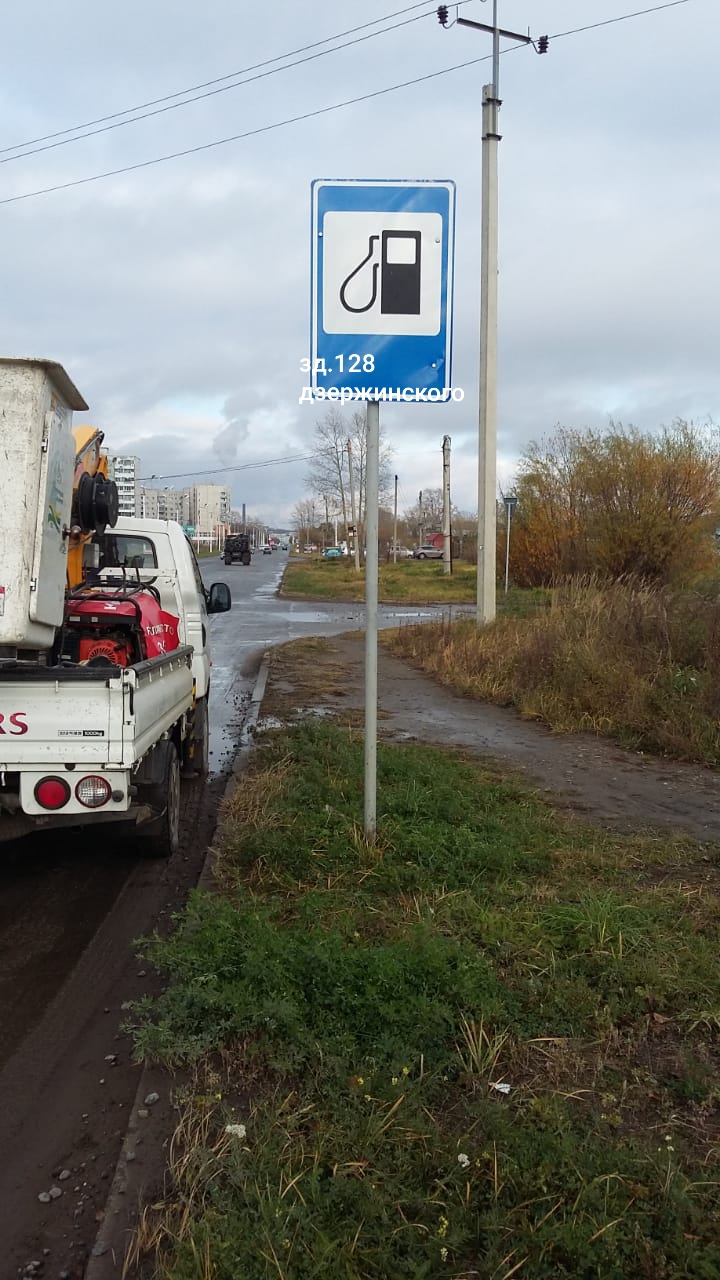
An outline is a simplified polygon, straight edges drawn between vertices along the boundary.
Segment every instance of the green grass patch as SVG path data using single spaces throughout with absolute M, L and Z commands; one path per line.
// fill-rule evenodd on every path
M 678 592 L 623 581 L 606 586 L 585 579 L 545 594 L 544 607 L 520 607 L 523 597 L 492 624 L 478 629 L 474 621 L 460 620 L 409 626 L 383 635 L 383 641 L 397 654 L 410 660 L 461 694 L 517 707 L 525 717 L 543 720 L 558 732 L 589 731 L 615 737 L 627 746 L 712 765 L 720 764 L 720 599 L 695 592 Z
M 379 838 L 368 844 L 361 831 L 363 743 L 349 731 L 306 722 L 262 739 L 251 772 L 239 781 L 220 841 L 221 895 L 195 893 L 168 938 L 151 940 L 144 951 L 169 980 L 164 994 L 133 1009 L 138 1054 L 197 1067 L 173 1150 L 171 1191 L 144 1221 L 137 1248 L 154 1253 L 157 1277 L 385 1280 L 391 1277 L 668 1278 L 719 1274 L 720 966 L 717 954 L 720 902 L 713 891 L 687 892 L 687 866 L 703 852 L 687 842 L 617 838 L 559 819 L 539 798 L 471 760 L 436 748 L 381 745 L 379 752 Z
M 431 603 L 472 603 L 476 597 L 476 566 L 461 562 L 454 562 L 452 575 L 445 575 L 442 562 L 404 560 L 397 563 L 381 563 L 379 567 L 379 598 L 382 603 L 426 604 Z M 347 557 L 338 560 L 304 557 L 294 557 L 289 560 L 284 573 L 280 594 L 286 597 L 359 602 L 365 599 L 365 566 L 357 571 L 351 558 Z

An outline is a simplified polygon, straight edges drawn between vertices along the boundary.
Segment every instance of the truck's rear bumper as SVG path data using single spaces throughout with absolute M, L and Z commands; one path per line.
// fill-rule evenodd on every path
M 28 815 L 20 812 L 13 814 L 0 813 L 0 845 L 33 834 L 52 829 L 71 829 L 86 825 L 125 823 L 141 823 L 155 816 L 147 805 L 135 805 L 124 812 L 102 812 L 85 810 L 83 814 Z

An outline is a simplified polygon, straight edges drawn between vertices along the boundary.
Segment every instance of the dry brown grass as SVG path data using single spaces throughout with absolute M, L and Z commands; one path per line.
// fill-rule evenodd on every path
M 689 592 L 679 593 L 628 580 L 607 584 L 589 579 L 573 581 L 554 590 L 549 607 L 528 618 L 502 617 L 480 630 L 472 620 L 404 627 L 383 637 L 390 647 L 462 694 L 516 707 L 527 718 L 541 719 L 558 732 L 584 731 L 614 736 L 634 747 L 660 751 L 685 760 L 720 764 L 720 601 Z

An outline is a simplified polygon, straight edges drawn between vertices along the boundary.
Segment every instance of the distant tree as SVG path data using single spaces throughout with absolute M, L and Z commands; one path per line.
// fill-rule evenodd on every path
M 441 488 L 422 489 L 422 494 L 417 503 L 406 509 L 404 516 L 407 523 L 416 538 L 420 538 L 424 534 L 442 531 L 443 517 L 443 493 Z M 451 526 L 460 514 L 457 508 L 451 502 Z
M 689 580 L 717 560 L 714 535 L 720 506 L 720 453 L 714 427 L 701 429 L 679 420 L 655 435 L 614 423 L 604 434 L 558 428 L 550 439 L 530 445 L 523 458 L 514 488 L 518 498 L 511 528 L 511 575 L 517 585 L 538 585 L 564 575 L 597 572 L 614 578 L 631 573 L 657 581 Z
M 320 515 L 318 499 L 311 495 L 300 500 L 293 509 L 291 516 L 292 527 L 297 534 L 299 541 L 313 542 L 320 541 Z
M 341 511 L 344 525 L 351 524 L 351 506 L 347 441 L 351 441 L 357 517 L 361 524 L 365 518 L 365 506 L 367 443 L 366 414 L 358 411 L 348 415 L 332 407 L 315 425 L 313 447 L 313 459 L 306 476 L 306 482 L 313 492 L 327 500 L 332 509 Z M 380 501 L 387 498 L 390 484 L 389 463 L 392 452 L 381 434 L 380 445 Z

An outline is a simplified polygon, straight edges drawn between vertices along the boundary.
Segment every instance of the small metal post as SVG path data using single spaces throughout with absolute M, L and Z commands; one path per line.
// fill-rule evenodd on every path
M 443 549 L 444 575 L 450 575 L 452 571 L 451 554 L 451 514 L 450 491 L 450 448 L 451 442 L 450 437 L 446 435 L 443 440 L 442 450 L 443 454 Z
M 505 595 L 508 591 L 509 577 L 510 530 L 512 515 L 517 504 L 517 498 L 513 495 L 508 495 L 504 497 L 504 501 L 506 512 L 506 546 L 505 569 Z
M 354 480 L 352 457 L 352 443 L 350 438 L 347 438 L 347 446 L 351 500 L 351 510 L 352 522 L 354 530 L 354 550 L 355 568 L 359 572 L 360 566 L 359 531 L 356 515 L 356 506 Z

